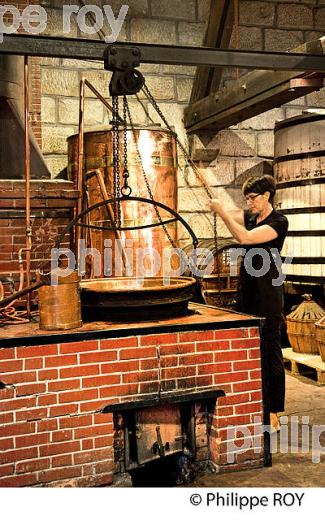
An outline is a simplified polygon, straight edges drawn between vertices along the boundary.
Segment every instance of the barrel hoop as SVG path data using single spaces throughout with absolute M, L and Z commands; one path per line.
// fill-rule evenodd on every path
M 315 237 L 319 236 L 320 237 L 324 237 L 325 235 L 325 230 L 303 230 L 299 231 L 288 231 L 287 236 L 292 237 L 305 237 L 303 236 Z
M 275 131 L 279 130 L 280 129 L 286 128 L 294 126 L 297 126 L 301 124 L 306 124 L 314 122 L 323 120 L 325 119 L 324 115 L 318 114 L 316 114 L 309 117 L 302 117 L 301 119 L 280 121 L 275 124 Z
M 316 265 L 320 264 L 324 265 L 325 263 L 325 258 L 323 257 L 293 257 L 291 263 L 294 264 L 300 265 L 303 264 L 311 264 Z M 281 257 L 282 260 L 285 260 L 285 257 Z
M 297 282 L 304 283 L 308 283 L 325 284 L 325 277 L 323 276 L 318 277 L 314 276 L 305 275 L 301 275 L 287 274 L 286 277 L 286 281 Z
M 318 206 L 314 207 L 306 208 L 291 208 L 285 209 L 277 208 L 277 211 L 285 215 L 307 214 L 324 213 L 325 213 L 325 207 L 323 206 L 320 207 Z
M 316 150 L 318 151 L 310 152 L 304 152 L 292 154 L 291 155 L 281 156 L 274 158 L 274 164 L 276 164 L 291 161 L 299 160 L 308 158 L 308 159 L 316 157 L 320 157 L 325 156 L 325 150 Z
M 295 180 L 288 181 L 284 182 L 281 182 L 277 183 L 277 190 L 282 189 L 284 189 L 292 187 L 305 186 L 317 184 L 324 184 L 325 182 L 325 177 L 318 177 L 318 178 Z

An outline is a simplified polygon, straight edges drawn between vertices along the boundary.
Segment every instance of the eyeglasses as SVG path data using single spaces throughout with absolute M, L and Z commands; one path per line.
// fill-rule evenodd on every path
M 245 197 L 245 198 L 247 202 L 251 202 L 255 200 L 258 196 L 263 195 L 261 194 L 258 194 L 254 195 L 249 195 Z

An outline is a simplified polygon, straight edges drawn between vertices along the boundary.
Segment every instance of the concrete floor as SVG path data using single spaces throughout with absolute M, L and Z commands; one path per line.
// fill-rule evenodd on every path
M 300 376 L 294 377 L 286 373 L 286 409 L 285 414 L 289 419 L 293 416 L 299 416 L 298 433 L 299 431 L 298 453 L 282 453 L 278 452 L 273 454 L 273 464 L 271 468 L 266 468 L 233 472 L 225 474 L 206 474 L 197 478 L 190 486 L 200 487 L 325 487 L 325 386 L 318 386 L 312 379 Z M 313 425 L 323 425 L 323 432 L 320 437 L 324 452 L 319 463 L 312 463 L 311 443 L 310 444 L 309 453 L 302 453 L 301 447 L 302 429 L 301 419 L 304 415 L 309 417 L 309 436 L 311 441 L 311 430 Z

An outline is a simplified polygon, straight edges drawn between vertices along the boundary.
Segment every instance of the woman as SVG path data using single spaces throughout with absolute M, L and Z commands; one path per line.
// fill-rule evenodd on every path
M 280 429 L 278 413 L 284 411 L 285 391 L 285 376 L 280 337 L 280 325 L 283 306 L 283 294 L 282 285 L 275 282 L 279 277 L 279 266 L 275 262 L 275 256 L 279 257 L 288 229 L 288 221 L 285 216 L 274 210 L 273 203 L 276 187 L 274 178 L 268 174 L 260 177 L 251 177 L 244 184 L 242 188 L 249 210 L 227 211 L 218 199 L 212 199 L 211 204 L 211 211 L 220 216 L 235 239 L 244 246 L 249 256 L 249 262 L 243 262 L 240 271 L 240 293 L 239 310 L 265 318 L 261 331 L 261 348 L 263 379 L 264 408 L 270 415 L 271 426 L 276 430 Z M 267 257 L 267 273 L 263 268 Z

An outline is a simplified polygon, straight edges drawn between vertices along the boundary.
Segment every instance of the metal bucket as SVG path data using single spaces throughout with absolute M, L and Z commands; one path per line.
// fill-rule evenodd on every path
M 69 276 L 58 279 L 58 285 L 54 285 L 44 286 L 39 289 L 39 301 L 40 329 L 49 330 L 69 330 L 82 326 L 80 295 L 79 286 L 80 278 L 77 273 L 71 273 Z

